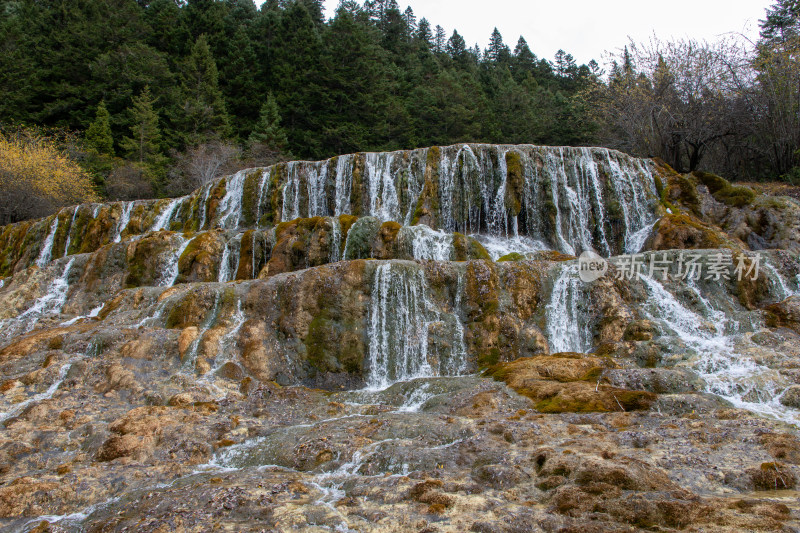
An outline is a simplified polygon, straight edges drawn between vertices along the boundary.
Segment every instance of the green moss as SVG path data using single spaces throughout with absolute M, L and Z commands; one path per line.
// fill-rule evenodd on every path
M 387 221 L 382 224 L 379 231 L 379 235 L 384 244 L 388 246 L 395 242 L 398 233 L 402 227 L 399 223 L 392 221 Z
M 339 216 L 339 220 L 341 227 L 343 240 L 346 238 L 347 234 L 354 223 L 358 220 L 358 216 L 344 214 Z
M 710 193 L 713 194 L 725 188 L 730 186 L 730 182 L 719 176 L 708 172 L 695 171 L 692 174 L 697 180 L 708 188 Z
M 522 254 L 516 252 L 512 252 L 503 256 L 498 259 L 498 262 L 507 262 L 523 261 L 527 258 Z
M 258 208 L 259 193 L 260 193 L 259 187 L 261 183 L 262 171 L 249 172 L 245 177 L 243 185 L 241 212 L 241 219 L 245 226 L 255 226 L 258 222 L 256 219 Z
M 557 395 L 550 398 L 538 401 L 535 405 L 535 409 L 542 413 L 548 413 L 552 414 L 556 413 L 573 412 L 608 412 L 609 410 L 600 397 L 594 398 L 587 400 L 571 398 L 567 398 Z M 526 396 L 531 396 L 530 392 L 526 395 L 524 391 L 517 391 Z
M 180 275 L 184 276 L 191 271 L 192 265 L 196 262 L 209 262 L 212 258 L 212 250 L 217 241 L 216 233 L 212 232 L 204 232 L 192 239 L 182 253 L 179 259 L 178 266 Z
M 434 146 L 428 149 L 427 156 L 425 174 L 425 181 L 413 215 L 411 225 L 417 225 L 423 217 L 428 216 L 435 222 L 439 212 L 439 198 L 438 194 L 439 174 L 439 168 L 441 157 L 441 150 L 439 146 Z
M 497 365 L 500 359 L 501 353 L 499 348 L 494 347 L 485 352 L 479 354 L 477 360 L 479 367 L 490 367 L 487 373 L 490 372 L 491 368 L 497 368 L 496 364 Z M 487 374 L 492 376 L 499 380 L 503 380 L 503 377 L 495 376 L 492 374 Z
M 505 203 L 507 209 L 515 216 L 519 215 L 521 208 L 521 202 L 524 176 L 521 155 L 515 151 L 508 151 L 505 155 L 507 173 Z
M 284 163 L 278 163 L 272 167 L 270 178 L 270 191 L 271 189 L 269 208 L 266 213 L 262 216 L 262 221 L 272 224 L 277 224 L 280 220 L 282 208 L 282 191 L 288 176 L 288 166 Z
M 698 181 L 707 187 L 716 200 L 729 206 L 736 207 L 741 207 L 751 204 L 757 195 L 755 191 L 747 187 L 733 185 L 728 181 L 721 177 L 711 173 L 696 171 L 692 174 Z
M 379 220 L 373 217 L 362 217 L 355 222 L 350 229 L 347 235 L 347 256 L 344 260 L 361 259 L 372 257 L 372 248 L 380 229 L 381 224 Z
M 472 238 L 469 238 L 470 259 L 483 260 L 491 261 L 491 256 L 482 244 L 478 241 Z
M 714 196 L 717 200 L 729 206 L 736 207 L 743 207 L 751 204 L 756 197 L 756 192 L 747 187 L 741 186 L 731 186 L 717 192 Z

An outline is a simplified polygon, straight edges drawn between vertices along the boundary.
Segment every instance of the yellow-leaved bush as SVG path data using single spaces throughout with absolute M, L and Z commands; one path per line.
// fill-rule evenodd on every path
M 0 133 L 0 224 L 6 224 L 29 218 L 45 216 L 64 206 L 99 200 L 91 175 L 66 153 L 53 139 L 35 132 L 27 131 L 11 135 Z

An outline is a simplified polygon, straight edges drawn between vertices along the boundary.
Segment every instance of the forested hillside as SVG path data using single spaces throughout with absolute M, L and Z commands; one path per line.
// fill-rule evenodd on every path
M 18 151 L 55 140 L 67 158 L 76 161 L 93 176 L 97 193 L 112 200 L 183 194 L 226 171 L 292 158 L 317 159 L 351 152 L 389 150 L 467 142 L 610 146 L 641 156 L 659 156 L 680 171 L 710 169 L 734 178 L 795 178 L 800 140 L 798 41 L 799 2 L 780 0 L 767 14 L 757 46 L 733 39 L 711 44 L 693 41 L 632 43 L 607 59 L 604 70 L 595 60 L 581 66 L 563 50 L 553 58 L 539 58 L 521 35 L 507 41 L 495 30 L 486 49 L 466 43 L 456 30 L 449 36 L 442 27 L 401 8 L 395 0 L 342 1 L 331 19 L 324 18 L 321 0 L 268 0 L 259 9 L 252 0 L 0 0 L 0 87 L 0 124 L 6 144 Z M 0 223 L 48 213 L 60 203 L 51 198 L 23 213 L 0 205 Z M 0 182 L 7 190 L 24 181 L 4 170 Z

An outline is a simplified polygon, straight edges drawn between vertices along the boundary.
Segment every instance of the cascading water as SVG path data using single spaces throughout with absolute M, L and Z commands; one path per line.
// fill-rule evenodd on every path
M 117 226 L 113 242 L 117 243 L 121 241 L 123 231 L 126 229 L 130 221 L 131 214 L 134 206 L 134 202 L 125 202 L 121 205 L 123 206 L 121 217 Z
M 174 215 L 178 205 L 183 202 L 181 199 L 173 199 L 167 204 L 162 212 L 154 222 L 149 231 L 155 232 L 167 229 L 169 229 L 169 225 Z
M 369 316 L 369 374 L 367 380 L 368 388 L 374 390 L 384 389 L 395 382 L 439 375 L 454 375 L 466 367 L 463 330 L 448 323 L 446 313 L 440 312 L 435 303 L 431 301 L 423 270 L 414 264 L 399 264 L 385 263 L 377 267 L 371 293 L 372 300 Z M 449 341 L 444 352 L 440 350 L 430 351 L 435 342 L 432 327 L 437 327 L 438 333 Z M 461 322 L 456 316 L 454 322 Z
M 73 258 L 67 262 L 60 276 L 54 279 L 48 286 L 43 295 L 36 300 L 31 307 L 16 317 L 0 321 L 0 339 L 6 340 L 33 330 L 43 316 L 60 313 L 66 302 L 69 287 L 69 275 L 75 259 Z
M 797 424 L 797 413 L 780 403 L 779 398 L 782 391 L 789 384 L 779 373 L 756 362 L 749 356 L 736 349 L 737 334 L 741 333 L 738 323 L 727 320 L 725 311 L 715 308 L 709 300 L 701 296 L 701 304 L 708 316 L 703 316 L 682 303 L 659 282 L 645 275 L 640 276 L 649 296 L 643 310 L 649 319 L 660 325 L 691 353 L 696 357 L 691 365 L 705 381 L 707 391 L 723 398 L 735 406 Z
M 52 223 L 48 234 L 43 244 L 40 252 L 36 261 L 36 265 L 42 268 L 48 263 L 49 263 L 52 257 L 52 250 L 54 241 L 58 226 L 58 216 L 56 216 Z
M 367 153 L 365 163 L 365 173 L 368 185 L 369 197 L 369 214 L 383 220 L 392 220 L 397 221 L 400 217 L 400 204 L 392 173 L 392 165 L 394 161 L 394 154 Z
M 219 209 L 220 214 L 219 218 L 218 227 L 231 229 L 238 228 L 241 216 L 242 206 L 244 191 L 244 181 L 247 173 L 244 169 L 227 178 L 226 193 L 220 204 Z
M 76 206 L 73 210 L 73 215 L 69 227 L 67 231 L 67 238 L 65 244 L 63 256 L 69 255 L 69 250 L 71 242 L 72 234 L 75 225 L 75 221 L 77 217 L 79 210 L 81 206 Z
M 553 286 L 550 302 L 546 305 L 547 333 L 551 353 L 570 352 L 586 353 L 590 351 L 593 343 L 589 320 L 583 307 L 589 303 L 588 284 L 580 279 L 577 264 L 568 264 L 562 266 Z
M 237 271 L 241 248 L 241 241 L 244 235 L 240 233 L 226 243 L 220 263 L 218 277 L 218 281 L 223 283 L 230 281 L 234 278 Z
M 180 273 L 179 266 L 179 261 L 181 256 L 188 246 L 191 240 L 181 235 L 178 235 L 179 243 L 176 248 L 168 251 L 167 258 L 163 269 L 163 273 L 158 280 L 156 284 L 158 286 L 173 286 L 175 283 Z
M 416 226 L 405 226 L 401 229 L 399 238 L 411 241 L 412 257 L 419 260 L 425 260 L 448 261 L 452 259 L 454 249 L 453 244 L 453 234 L 434 230 L 424 225 L 418 225 Z

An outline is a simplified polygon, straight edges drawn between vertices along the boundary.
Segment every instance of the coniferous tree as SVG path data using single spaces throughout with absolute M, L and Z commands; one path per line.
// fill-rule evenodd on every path
M 120 144 L 129 157 L 141 163 L 153 162 L 160 151 L 161 136 L 159 126 L 159 120 L 157 112 L 153 108 L 153 100 L 148 86 L 146 86 L 140 94 L 132 99 L 132 105 L 128 110 L 131 124 L 130 128 L 131 136 L 124 138 Z
M 260 112 L 259 119 L 248 139 L 248 142 L 251 146 L 256 143 L 262 144 L 271 149 L 279 151 L 285 150 L 287 143 L 286 133 L 280 124 L 280 116 L 277 104 L 274 96 L 270 93 L 266 101 L 262 106 Z
M 422 18 L 419 22 L 417 30 L 417 39 L 427 46 L 429 49 L 433 44 L 433 35 L 431 31 L 431 27 L 429 22 L 426 18 Z
M 501 34 L 496 27 L 495 27 L 490 38 L 489 46 L 486 51 L 486 59 L 495 63 L 505 63 L 510 57 L 510 52 L 508 46 L 504 44 Z
M 227 114 L 222 93 L 219 88 L 217 67 L 205 36 L 201 35 L 197 40 L 183 67 L 181 89 L 181 105 L 179 123 L 184 131 L 184 142 L 188 145 L 201 143 L 216 137 L 226 137 L 229 132 L 229 118 Z
M 462 36 L 455 30 L 447 42 L 446 51 L 452 58 L 458 61 L 463 61 L 467 56 L 466 44 Z
M 439 25 L 437 25 L 435 29 L 434 44 L 434 50 L 438 53 L 444 53 L 446 45 L 447 39 L 446 34 L 444 28 Z
M 760 35 L 762 42 L 769 43 L 779 43 L 784 42 L 800 35 L 800 0 L 779 0 L 768 9 L 765 20 L 759 20 L 761 29 Z
M 113 139 L 110 126 L 110 115 L 105 105 L 105 101 L 101 101 L 97 108 L 94 120 L 86 131 L 85 138 L 87 145 L 98 153 L 110 155 L 114 155 L 113 143 Z

